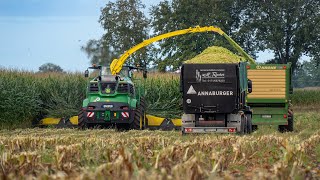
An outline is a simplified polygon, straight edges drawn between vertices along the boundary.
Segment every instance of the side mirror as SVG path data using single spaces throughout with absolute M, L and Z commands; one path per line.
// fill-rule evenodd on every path
M 184 86 L 183 82 L 183 78 L 184 66 L 182 66 L 180 70 L 180 92 L 183 97 L 183 89 L 184 91 L 183 86 Z
M 252 93 L 252 82 L 249 78 L 248 80 L 248 92 L 251 93 Z
M 89 77 L 89 70 L 87 70 L 89 69 L 85 70 L 85 74 L 84 75 L 85 77 Z
M 143 78 L 146 79 L 147 77 L 147 71 L 145 69 L 143 72 Z

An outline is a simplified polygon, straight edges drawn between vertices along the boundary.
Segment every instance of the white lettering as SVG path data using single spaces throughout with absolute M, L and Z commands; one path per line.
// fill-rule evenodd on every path
M 234 92 L 233 94 L 233 91 L 200 91 L 196 94 L 199 96 L 233 96 Z
M 278 67 L 276 66 L 256 66 L 256 69 L 275 69 Z

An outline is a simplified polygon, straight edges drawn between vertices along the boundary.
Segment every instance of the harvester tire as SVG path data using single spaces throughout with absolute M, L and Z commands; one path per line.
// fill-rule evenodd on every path
M 87 128 L 87 124 L 84 119 L 84 111 L 82 108 L 78 114 L 78 127 L 79 129 L 83 129 Z
M 140 100 L 140 105 L 142 109 L 142 115 L 141 113 L 142 117 L 142 129 L 146 128 L 144 127 L 147 126 L 147 121 L 145 113 L 146 115 L 146 107 L 147 105 L 144 97 L 141 97 Z
M 131 125 L 131 129 L 140 129 L 140 118 L 142 114 L 141 113 L 141 108 L 139 107 L 138 106 L 134 113 L 134 119 Z
M 134 119 L 131 125 L 131 129 L 138 129 L 136 130 L 140 129 L 140 120 L 142 117 L 142 121 L 144 121 L 144 120 L 143 116 L 144 118 L 145 107 L 145 103 L 144 98 L 141 98 L 140 103 L 137 107 L 134 114 Z

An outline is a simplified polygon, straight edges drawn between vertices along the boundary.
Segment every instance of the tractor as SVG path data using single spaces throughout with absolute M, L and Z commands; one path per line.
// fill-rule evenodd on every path
M 107 67 L 94 65 L 88 68 L 85 72 L 85 77 L 89 77 L 89 69 L 92 69 L 99 72 L 98 75 L 88 82 L 86 97 L 83 101 L 82 107 L 78 115 L 78 127 L 83 128 L 87 128 L 99 126 L 104 127 L 110 127 L 114 126 L 120 129 L 141 129 L 145 118 L 146 104 L 144 98 L 144 90 L 142 86 L 136 87 L 133 82 L 132 71 L 143 70 L 143 78 L 147 78 L 147 71 L 142 68 L 130 66 L 124 66 L 121 71 L 121 72 L 116 75 L 112 75 L 110 69 Z

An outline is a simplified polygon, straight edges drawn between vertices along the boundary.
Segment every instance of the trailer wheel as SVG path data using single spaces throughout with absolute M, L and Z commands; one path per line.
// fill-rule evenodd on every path
M 292 132 L 294 129 L 294 119 L 293 114 L 289 112 L 288 117 L 288 121 L 287 119 L 288 125 L 279 125 L 279 132 L 283 133 L 286 132 Z
M 252 125 L 252 132 L 254 132 L 258 130 L 258 125 Z
M 78 128 L 81 129 L 86 129 L 88 126 L 84 119 L 84 111 L 82 108 L 78 114 Z
M 285 129 L 285 125 L 280 125 L 278 126 L 278 130 L 280 133 L 284 133 L 286 130 Z
M 246 116 L 247 120 L 247 133 L 250 134 L 251 134 L 253 130 L 252 129 L 252 115 L 251 114 L 247 114 Z
M 286 129 L 288 132 L 292 132 L 294 129 L 294 119 L 293 114 L 289 114 L 288 117 L 288 126 L 287 124 Z
M 247 130 L 245 129 L 247 129 L 247 125 L 245 116 L 241 116 L 241 117 L 240 132 L 238 132 L 242 135 L 245 134 Z

